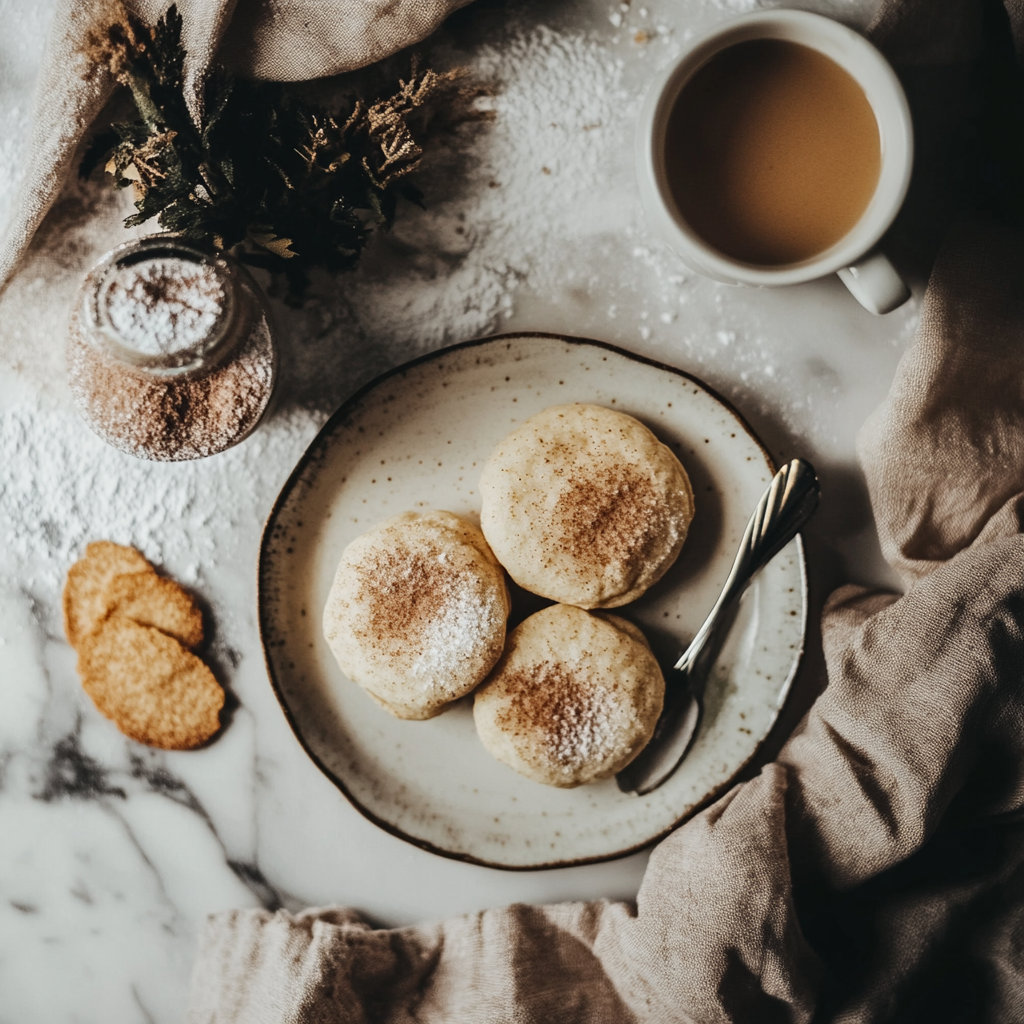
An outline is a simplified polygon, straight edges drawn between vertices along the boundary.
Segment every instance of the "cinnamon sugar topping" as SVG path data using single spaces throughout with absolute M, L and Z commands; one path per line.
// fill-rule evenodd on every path
M 273 344 L 267 323 L 261 317 L 232 360 L 223 362 L 205 375 L 160 380 L 99 358 L 91 346 L 80 337 L 76 318 L 68 348 L 69 383 L 74 398 L 93 430 L 111 445 L 135 457 L 161 461 L 184 461 L 214 455 L 245 437 L 261 420 L 271 395 L 275 370 Z
M 513 694 L 508 706 L 497 715 L 497 723 L 516 736 L 538 736 L 545 755 L 555 767 L 567 774 L 575 773 L 585 764 L 598 762 L 612 753 L 619 737 L 613 723 L 617 708 L 606 689 L 573 673 L 571 666 L 542 662 L 509 675 L 505 683 Z
M 464 663 L 480 656 L 481 638 L 492 634 L 502 617 L 501 610 L 481 582 L 479 573 L 469 564 L 458 565 L 448 552 L 438 549 L 422 553 L 399 550 L 377 551 L 372 559 L 355 567 L 360 583 L 359 599 L 368 608 L 364 627 L 357 631 L 360 639 L 395 662 L 408 662 L 409 651 L 414 652 L 410 671 L 426 685 L 445 680 Z
M 557 502 L 554 515 L 559 527 L 559 543 L 564 551 L 589 571 L 592 565 L 625 567 L 636 573 L 649 560 L 661 537 L 670 531 L 678 532 L 678 525 L 672 522 L 671 509 L 657 494 L 649 478 L 631 467 L 604 470 L 588 477 L 573 477 Z

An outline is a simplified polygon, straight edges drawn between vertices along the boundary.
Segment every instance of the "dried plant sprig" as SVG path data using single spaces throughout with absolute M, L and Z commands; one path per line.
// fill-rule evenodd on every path
M 465 71 L 422 71 L 414 58 L 408 80 L 400 79 L 395 93 L 368 103 L 357 99 L 348 110 L 330 112 L 273 83 L 255 83 L 215 69 L 203 82 L 200 123 L 194 123 L 183 94 L 185 51 L 181 43 L 181 18 L 174 6 L 151 28 L 120 6 L 108 29 L 87 39 L 88 55 L 131 90 L 138 117 L 96 137 L 83 159 L 81 173 L 86 176 L 101 163 L 113 174 L 116 186 L 135 188 L 137 213 L 124 222 L 130 227 L 156 217 L 162 227 L 215 250 L 233 249 L 243 260 L 286 275 L 290 298 L 297 301 L 308 282 L 307 270 L 314 265 L 337 271 L 354 267 L 374 225 L 391 225 L 399 195 L 420 202 L 422 198 L 408 177 L 420 164 L 424 141 L 435 127 L 486 115 L 474 112 L 471 101 L 483 91 L 467 84 Z

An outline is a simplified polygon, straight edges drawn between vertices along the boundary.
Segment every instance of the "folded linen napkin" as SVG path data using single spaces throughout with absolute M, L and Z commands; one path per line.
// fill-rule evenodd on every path
M 337 74 L 362 67 L 423 39 L 448 15 L 471 0 L 277 0 L 176 0 L 183 21 L 182 40 L 188 54 L 185 88 L 194 110 L 196 86 L 215 57 L 240 74 L 274 81 L 296 81 Z M 8 223 L 0 228 L 0 290 L 4 286 L 74 167 L 77 147 L 116 86 L 108 72 L 91 65 L 82 48 L 89 32 L 102 29 L 115 20 L 121 0 L 60 0 L 48 41 L 34 108 L 33 131 L 21 185 L 13 203 Z M 123 0 L 124 5 L 148 24 L 154 24 L 170 4 L 170 0 Z
M 955 229 L 932 269 L 917 340 L 900 365 L 888 400 L 861 432 L 860 449 L 884 552 L 907 581 L 903 597 L 846 586 L 829 598 L 822 621 L 829 684 L 776 760 L 671 835 L 654 850 L 636 905 L 604 902 L 508 907 L 417 927 L 374 931 L 349 909 L 214 914 L 205 930 L 193 978 L 189 1022 L 509 1022 L 912 1021 L 1019 1021 L 1024 1019 L 1024 482 L 1024 238 L 1001 228 L 973 226 Z M 876 31 L 901 56 L 917 54 L 924 63 L 965 60 L 1008 21 L 998 4 L 958 0 L 894 0 L 883 9 Z

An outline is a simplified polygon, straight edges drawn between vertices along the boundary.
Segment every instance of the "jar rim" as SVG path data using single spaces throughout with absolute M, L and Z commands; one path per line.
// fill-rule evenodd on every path
M 237 276 L 228 262 L 173 234 L 159 234 L 127 242 L 107 254 L 92 270 L 86 280 L 83 308 L 87 322 L 89 340 L 106 355 L 118 362 L 148 374 L 161 377 L 180 376 L 208 368 L 221 360 L 238 336 L 237 321 L 242 312 Z M 222 289 L 221 308 L 205 332 L 190 343 L 178 344 L 164 351 L 143 351 L 122 333 L 111 316 L 110 292 L 117 284 L 119 274 L 126 268 L 163 259 L 212 268 Z

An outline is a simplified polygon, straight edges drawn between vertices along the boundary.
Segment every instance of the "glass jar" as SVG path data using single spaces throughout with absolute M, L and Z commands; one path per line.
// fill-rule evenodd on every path
M 159 235 L 128 242 L 109 253 L 87 274 L 71 319 L 67 361 L 70 386 L 77 406 L 91 429 L 111 445 L 136 457 L 165 461 L 181 461 L 214 455 L 240 442 L 257 426 L 267 411 L 276 381 L 276 352 L 267 310 L 259 288 L 246 271 L 224 255 L 211 255 L 173 235 Z

